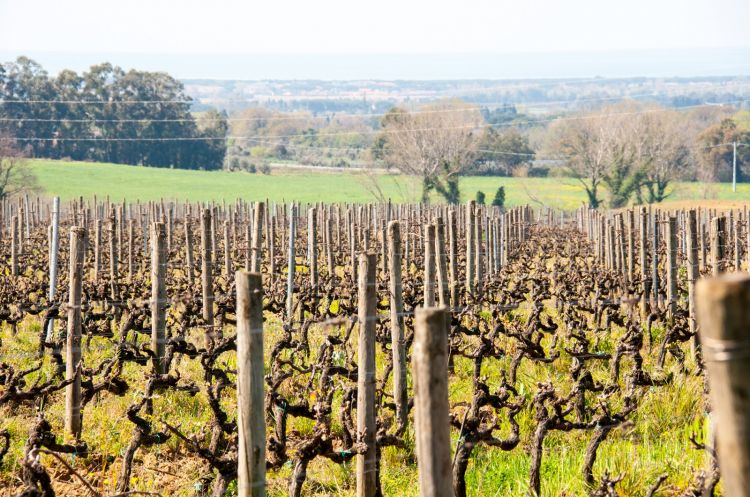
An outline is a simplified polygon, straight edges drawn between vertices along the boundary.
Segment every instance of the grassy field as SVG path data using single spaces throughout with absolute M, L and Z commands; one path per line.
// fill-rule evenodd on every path
M 81 196 L 88 198 L 94 196 L 134 200 L 178 199 L 195 201 L 247 199 L 254 200 L 291 201 L 364 202 L 377 200 L 374 194 L 376 182 L 384 197 L 396 202 L 417 201 L 421 196 L 420 184 L 417 178 L 382 174 L 374 178 L 359 172 L 314 172 L 292 169 L 286 170 L 274 169 L 270 175 L 218 171 L 214 172 L 162 169 L 112 164 L 34 160 L 31 165 L 43 193 L 69 199 Z M 554 208 L 575 209 L 586 200 L 585 192 L 575 180 L 566 178 L 463 177 L 460 184 L 463 201 L 474 197 L 479 189 L 483 191 L 490 203 L 498 186 L 504 186 L 506 191 L 506 205 L 543 204 Z M 669 200 L 679 202 L 709 199 L 737 202 L 750 199 L 750 184 L 739 184 L 736 193 L 732 193 L 730 184 L 677 183 Z

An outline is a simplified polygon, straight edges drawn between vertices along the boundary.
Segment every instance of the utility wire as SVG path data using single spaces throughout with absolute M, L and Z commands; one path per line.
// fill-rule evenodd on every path
M 130 142 L 134 141 L 153 142 L 178 141 L 256 140 L 265 140 L 314 137 L 353 136 L 401 133 L 414 133 L 436 131 L 467 129 L 480 129 L 485 126 L 472 123 L 458 126 L 417 128 L 409 129 L 390 129 L 319 132 L 313 134 L 307 133 L 299 133 L 279 135 L 231 136 L 171 137 L 64 137 L 10 137 L 10 139 L 18 141 L 34 141 L 39 142 L 62 141 L 85 142 Z M 705 107 L 710 104 L 702 104 L 671 109 L 667 108 L 659 108 L 620 112 L 613 112 L 562 117 L 546 118 L 486 125 L 493 128 L 501 128 L 529 124 L 565 121 L 575 121 L 631 115 L 636 115 L 690 110 Z M 750 99 L 732 101 L 731 103 L 740 103 L 749 102 Z

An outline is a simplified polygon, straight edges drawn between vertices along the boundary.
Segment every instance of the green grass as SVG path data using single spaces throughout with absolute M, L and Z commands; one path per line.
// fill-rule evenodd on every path
M 47 160 L 32 160 L 31 167 L 43 192 L 48 195 L 58 195 L 64 200 L 81 197 L 90 198 L 94 196 L 143 201 L 165 199 L 200 201 L 232 201 L 238 198 L 256 200 L 316 202 L 369 202 L 377 200 L 373 193 L 375 181 L 385 197 L 397 202 L 418 201 L 421 194 L 420 183 L 417 178 L 394 175 L 378 175 L 375 180 L 360 172 L 312 172 L 304 170 L 281 171 L 277 169 L 270 175 L 217 171 L 213 172 L 164 169 L 101 163 L 67 162 Z M 460 187 L 463 201 L 473 198 L 479 189 L 486 194 L 487 202 L 491 202 L 497 188 L 504 185 L 506 192 L 506 205 L 539 204 L 570 210 L 578 207 L 587 199 L 581 185 L 570 178 L 532 178 L 470 177 L 461 178 Z M 730 184 L 677 183 L 670 200 L 682 201 L 709 198 L 732 201 L 740 201 L 750 199 L 750 184 L 738 184 L 737 193 L 732 193 Z

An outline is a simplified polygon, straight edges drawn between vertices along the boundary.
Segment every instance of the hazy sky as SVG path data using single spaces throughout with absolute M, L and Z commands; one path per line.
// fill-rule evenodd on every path
M 166 70 L 180 78 L 255 79 L 353 79 L 360 78 L 405 79 L 622 76 L 750 74 L 750 0 L 372 0 L 368 2 L 349 0 L 0 0 L 0 60 L 10 60 L 21 54 L 32 56 L 53 74 L 63 68 L 82 70 L 104 59 L 128 68 Z
M 750 1 L 746 0 L 433 0 L 374 0 L 366 2 L 354 0 L 126 0 L 0 0 L 0 48 L 4 51 L 25 51 L 196 53 L 232 52 L 254 53 L 407 53 L 557 51 L 684 48 L 689 47 L 750 47 Z

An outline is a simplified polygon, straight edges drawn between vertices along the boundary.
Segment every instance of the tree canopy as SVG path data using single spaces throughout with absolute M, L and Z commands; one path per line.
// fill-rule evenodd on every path
M 127 71 L 107 63 L 95 65 L 81 75 L 66 69 L 53 78 L 37 63 L 27 57 L 19 57 L 15 61 L 0 65 L 0 130 L 17 141 L 17 147 L 28 151 L 31 156 L 58 159 L 63 158 L 191 169 L 218 169 L 222 167 L 226 148 L 227 121 L 225 115 L 214 111 L 206 112 L 198 123 L 190 110 L 191 99 L 185 94 L 182 83 L 166 73 L 131 70 Z

